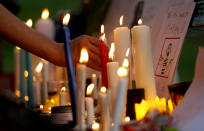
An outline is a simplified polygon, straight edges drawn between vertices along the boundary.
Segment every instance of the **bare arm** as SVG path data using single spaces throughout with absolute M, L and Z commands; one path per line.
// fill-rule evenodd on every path
M 35 31 L 35 30 L 28 27 L 21 21 L 6 9 L 0 4 L 0 36 L 6 40 L 24 49 L 45 59 L 57 65 L 64 66 L 66 65 L 64 48 L 63 44 L 56 43 L 55 41 L 51 40 L 39 33 Z M 100 70 L 101 65 L 100 56 L 98 45 L 102 42 L 96 38 L 95 38 L 88 36 L 82 36 L 72 41 L 71 41 L 72 54 L 74 62 L 77 62 L 79 59 L 80 50 L 83 46 L 84 47 L 88 48 L 88 51 L 90 56 L 90 60 L 87 65 L 95 69 Z

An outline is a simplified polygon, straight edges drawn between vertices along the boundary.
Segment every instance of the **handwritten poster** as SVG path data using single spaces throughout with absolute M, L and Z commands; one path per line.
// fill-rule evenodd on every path
M 188 28 L 193 11 L 195 6 L 195 2 L 188 2 L 188 3 L 180 5 L 169 7 L 169 8 L 164 18 L 164 20 L 160 30 L 160 33 L 157 34 L 157 37 L 156 41 L 153 45 L 153 60 L 154 64 L 155 76 L 157 91 L 158 96 L 163 97 L 168 97 L 168 94 L 169 95 L 167 86 L 172 82 L 179 57 L 182 47 L 185 36 Z

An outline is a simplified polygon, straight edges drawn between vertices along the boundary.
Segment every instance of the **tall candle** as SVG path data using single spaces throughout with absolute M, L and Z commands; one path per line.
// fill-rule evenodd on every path
M 117 94 L 116 101 L 114 109 L 113 121 L 114 125 L 113 127 L 113 131 L 118 131 L 119 129 L 119 127 L 121 123 L 121 121 L 123 117 L 123 113 L 126 105 L 125 104 L 127 94 L 126 91 L 127 93 L 128 80 L 127 75 L 127 71 L 124 67 L 120 67 L 117 72 L 119 77 L 118 91 Z
M 145 98 L 149 100 L 154 100 L 156 96 L 155 80 L 154 75 L 153 65 L 152 54 L 151 42 L 150 31 L 150 27 L 145 25 L 142 25 L 141 18 L 138 23 L 141 25 L 135 26 L 131 29 L 132 35 L 132 41 L 133 53 L 136 79 L 136 87 L 139 88 L 144 88 L 145 90 Z
M 14 52 L 15 56 L 14 54 L 15 60 L 15 90 L 14 90 L 16 93 L 20 91 L 20 51 L 21 49 L 20 48 L 16 46 L 14 49 Z
M 46 7 L 45 10 L 44 8 L 41 15 L 41 19 L 38 19 L 35 26 L 35 29 L 44 35 L 51 39 L 54 39 L 55 31 L 55 25 L 53 21 L 49 18 L 49 11 Z
M 120 66 L 122 65 L 123 61 L 124 57 L 125 58 L 126 51 L 129 47 L 131 50 L 131 44 L 130 29 L 128 27 L 122 26 L 123 24 L 123 16 L 121 16 L 120 19 L 120 27 L 115 28 L 114 31 L 114 36 L 115 48 L 116 46 L 115 51 L 115 60 L 118 61 Z M 130 55 L 129 58 L 130 60 Z
M 63 106 L 67 104 L 67 94 L 66 87 L 62 87 L 59 94 L 60 106 Z
M 42 100 L 44 104 L 45 102 L 48 98 L 48 83 L 47 85 L 48 79 L 48 74 L 49 76 L 48 71 L 48 63 L 49 65 L 48 61 L 47 61 L 43 59 L 42 58 L 43 66 L 43 80 L 42 95 Z
M 130 51 L 130 55 L 128 56 L 129 62 L 130 63 L 129 66 L 130 71 L 129 76 L 129 88 L 132 88 L 132 72 L 131 74 L 132 67 L 132 63 L 131 59 L 132 55 L 131 51 L 132 47 L 131 49 L 131 44 L 130 29 L 128 27 L 124 26 L 122 26 L 123 24 L 123 16 L 121 16 L 120 19 L 120 27 L 115 28 L 114 31 L 114 40 L 116 49 L 115 52 L 115 60 L 118 61 L 120 66 L 122 66 L 123 60 L 126 56 L 126 52 L 129 47 Z
M 118 62 L 114 62 L 113 60 L 115 48 L 115 44 L 113 43 L 112 42 L 111 47 L 109 53 L 109 58 L 111 61 L 107 63 L 107 67 L 108 81 L 108 85 L 110 89 L 111 93 L 111 117 L 113 114 L 114 108 L 116 97 L 117 91 L 118 79 L 117 70 L 119 66 L 119 63 Z
M 100 39 L 104 41 L 104 43 L 101 43 L 99 46 L 101 55 L 102 69 L 102 86 L 104 86 L 108 88 L 108 84 L 107 71 L 107 67 L 106 65 L 108 61 L 108 54 L 106 46 L 107 43 L 105 43 L 106 41 L 104 30 L 104 26 L 102 24 L 101 29 L 101 34 L 102 34 L 100 38 Z
M 32 64 L 32 55 L 28 52 L 26 52 L 27 63 L 26 66 L 27 64 L 28 75 L 27 88 L 29 100 L 28 102 L 28 106 L 32 109 L 34 106 L 34 96 L 33 83 L 33 79 Z M 32 27 L 32 21 L 33 20 L 29 19 L 28 20 L 26 23 L 26 25 L 30 27 L 31 29 Z
M 82 48 L 81 53 L 80 59 L 80 63 L 78 65 L 77 63 L 76 70 L 76 74 L 77 90 L 77 127 L 75 127 L 79 130 L 84 130 L 86 128 L 85 123 L 85 119 L 84 115 L 85 111 L 85 104 L 84 106 L 85 100 L 85 94 L 86 78 L 86 67 L 85 63 L 89 62 L 88 61 L 88 53 L 86 49 L 84 48 Z
M 108 92 L 106 88 L 107 87 L 102 86 L 100 89 L 99 94 L 100 103 L 101 107 L 101 113 L 100 111 L 101 117 L 101 130 L 104 131 L 109 131 L 110 129 L 110 117 L 109 102 L 109 97 Z
M 86 95 L 87 93 L 87 97 L 85 99 L 86 108 L 87 112 L 87 123 L 88 127 L 91 127 L 93 123 L 94 119 L 94 102 L 92 97 L 91 96 L 92 92 L 95 87 L 94 88 L 94 84 L 90 84 L 87 88 Z
M 43 64 L 44 63 L 40 62 L 39 63 L 36 67 L 35 69 L 36 75 L 34 82 L 35 84 L 34 83 L 35 87 L 34 85 L 35 100 L 35 105 L 38 106 L 36 105 L 41 105 L 42 104 L 41 93 L 41 84 L 40 80 L 41 72 L 43 68 Z
M 68 78 L 69 82 L 69 88 L 71 99 L 72 108 L 73 122 L 75 126 L 76 122 L 76 83 L 75 79 L 74 70 L 73 64 L 72 57 L 71 49 L 69 41 L 69 28 L 67 26 L 69 22 L 70 16 L 70 14 L 66 14 L 63 19 L 63 26 L 64 24 L 63 28 L 65 36 L 65 45 L 64 43 L 65 48 L 65 52 L 66 56 L 65 55 L 67 67 L 67 71 L 69 79 Z

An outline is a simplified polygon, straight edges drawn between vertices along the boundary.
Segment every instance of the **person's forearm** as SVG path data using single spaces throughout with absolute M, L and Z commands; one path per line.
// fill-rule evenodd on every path
M 51 40 L 39 33 L 32 29 L 31 29 L 27 26 L 21 21 L 12 14 L 0 4 L 0 19 L 1 17 L 0 24 L 0 36 L 7 40 L 7 41 L 11 42 L 17 46 L 18 46 L 26 50 L 43 58 L 55 64 L 60 65 L 64 65 L 64 62 L 63 62 L 65 59 L 63 54 L 63 56 L 59 56 L 58 53 L 60 49 L 60 51 L 64 51 L 64 50 L 60 48 L 63 48 L 63 45 L 61 45 Z

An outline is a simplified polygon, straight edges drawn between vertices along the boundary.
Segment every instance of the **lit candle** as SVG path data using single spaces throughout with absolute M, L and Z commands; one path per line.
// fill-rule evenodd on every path
M 118 83 L 118 79 L 117 70 L 119 66 L 119 64 L 120 63 L 116 62 L 113 61 L 115 48 L 115 44 L 113 43 L 111 43 L 111 47 L 109 52 L 109 56 L 110 62 L 107 63 L 107 67 L 108 79 L 108 85 L 110 89 L 111 93 L 111 116 L 113 115 L 114 107 L 116 99 L 117 89 Z
M 97 82 L 97 78 L 96 74 L 92 74 L 91 81 L 92 79 L 92 82 L 94 85 L 93 93 L 92 94 L 94 99 L 97 99 L 98 97 L 98 89 Z
M 125 122 L 130 122 L 130 117 L 128 116 L 125 117 Z
M 34 90 L 35 96 L 35 105 L 41 105 L 42 104 L 41 101 L 41 87 L 40 78 L 40 74 L 42 70 L 43 66 L 43 63 L 42 62 L 38 62 L 40 63 L 36 66 L 35 70 L 36 74 L 36 79 L 34 80 L 35 86 Z
M 55 31 L 55 25 L 53 21 L 49 18 L 49 11 L 46 7 L 45 10 L 44 8 L 41 15 L 41 19 L 37 20 L 37 21 L 35 25 L 35 29 L 44 35 L 51 39 L 54 39 Z
M 123 61 L 124 57 L 125 58 L 126 51 L 129 47 L 131 50 L 131 44 L 130 29 L 128 27 L 122 26 L 123 24 L 123 16 L 121 16 L 120 19 L 120 27 L 115 28 L 114 31 L 114 36 L 115 48 L 116 46 L 115 51 L 115 60 L 118 61 L 120 66 L 122 65 Z M 129 59 L 130 61 L 130 56 Z
M 123 119 L 124 110 L 126 105 L 125 105 L 127 93 L 128 80 L 127 75 L 127 71 L 124 67 L 120 67 L 117 72 L 119 77 L 118 91 L 117 94 L 116 101 L 114 109 L 113 121 L 114 125 L 113 127 L 113 131 L 117 131 L 119 130 L 119 126 L 121 123 L 122 117 Z
M 87 88 L 86 95 L 87 93 L 87 97 L 85 99 L 86 108 L 87 112 L 87 123 L 88 127 L 91 127 L 94 120 L 94 102 L 92 96 L 91 98 L 91 94 L 94 88 L 95 88 L 94 85 L 95 84 L 90 84 Z
M 138 26 L 134 26 L 131 30 L 132 34 L 132 39 L 133 53 L 135 69 L 136 85 L 137 88 L 144 88 L 145 90 L 145 99 L 152 100 L 154 100 L 156 96 L 156 92 L 155 83 L 153 66 L 152 53 L 151 42 L 150 31 L 150 27 L 145 25 L 141 25 L 142 23 L 141 18 L 138 22 L 139 25 Z
M 33 84 L 33 79 L 32 64 L 32 54 L 31 54 L 28 52 L 26 52 L 27 63 L 26 66 L 27 64 L 28 76 L 27 89 L 29 98 L 28 105 L 31 109 L 34 107 L 34 99 Z M 32 27 L 32 21 L 33 20 L 29 19 L 28 20 L 26 23 L 26 25 L 30 27 L 31 29 Z
M 67 94 L 66 87 L 62 87 L 59 94 L 60 106 L 63 106 L 67 104 Z
M 101 130 L 104 131 L 109 131 L 110 129 L 110 118 L 109 103 L 109 97 L 108 92 L 106 88 L 107 87 L 102 86 L 100 89 L 99 94 L 100 103 L 101 109 L 100 107 L 101 113 L 100 111 L 101 117 Z
M 15 60 L 15 92 L 20 92 L 20 55 L 21 49 L 20 48 L 16 46 L 14 49 L 14 52 L 15 56 L 14 54 Z
M 99 44 L 100 51 L 101 55 L 102 69 L 102 84 L 101 82 L 102 86 L 104 86 L 108 88 L 108 84 L 107 71 L 107 67 L 106 65 L 108 61 L 108 54 L 106 46 L 106 42 L 105 44 L 106 40 L 104 31 L 104 27 L 102 24 L 101 29 L 101 35 L 100 39 L 104 41 L 104 43 Z
M 88 61 L 88 53 L 86 49 L 84 48 L 81 49 L 81 54 L 79 64 L 77 64 L 76 69 L 76 75 L 77 91 L 77 127 L 75 127 L 79 130 L 84 130 L 86 128 L 85 125 L 84 112 L 85 114 L 85 104 L 84 106 L 85 99 L 84 101 L 85 95 L 86 78 L 86 67 L 85 63 L 89 62 Z
M 65 37 L 65 45 L 64 43 L 65 48 L 65 52 L 66 56 L 65 56 L 66 58 L 67 70 L 69 81 L 69 88 L 71 99 L 73 119 L 74 125 L 76 124 L 76 83 L 75 79 L 74 70 L 73 64 L 72 57 L 71 49 L 69 41 L 69 28 L 67 26 L 69 22 L 70 16 L 70 14 L 66 14 L 63 19 L 63 26 L 64 24 L 63 28 Z

